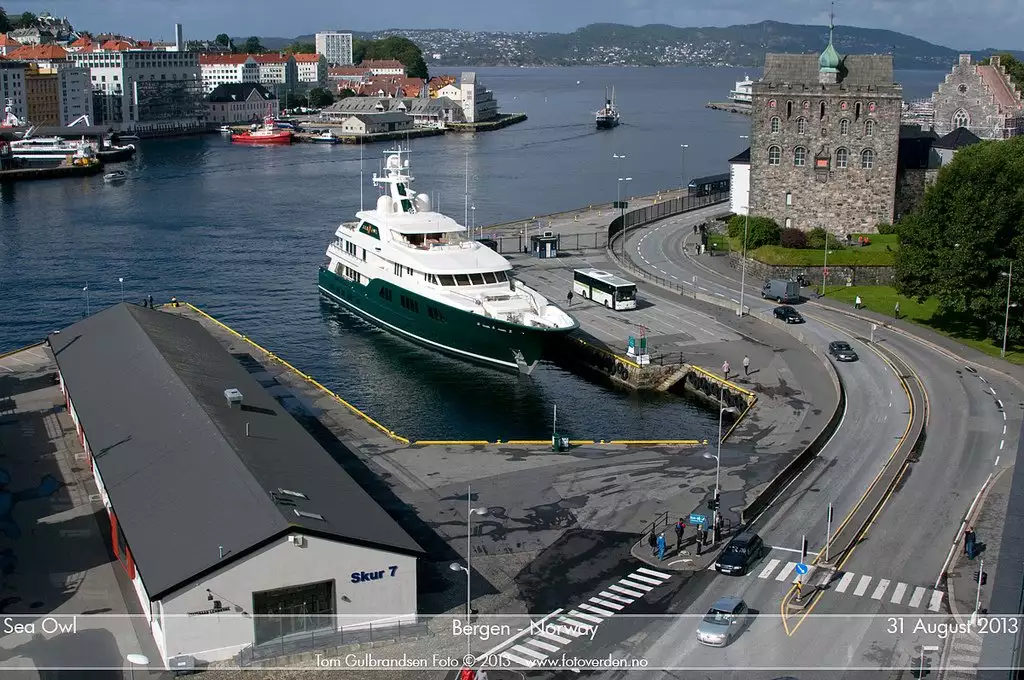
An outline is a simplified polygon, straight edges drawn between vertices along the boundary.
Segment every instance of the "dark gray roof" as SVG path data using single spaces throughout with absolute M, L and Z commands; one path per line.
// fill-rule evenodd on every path
M 845 86 L 865 86 L 890 87 L 894 85 L 893 62 L 891 55 L 848 55 L 843 57 L 839 69 L 838 82 Z M 760 82 L 817 85 L 819 74 L 818 54 L 766 54 L 764 74 Z
M 978 143 L 982 140 L 966 128 L 961 127 L 952 131 L 935 141 L 932 145 L 936 148 L 955 150 Z
M 746 149 L 735 156 L 729 159 L 728 163 L 749 164 L 750 162 L 750 147 L 746 148 Z
M 925 129 L 919 124 L 901 124 L 899 130 L 899 139 L 920 138 L 935 140 L 938 139 L 938 135 L 931 129 Z
M 208 101 L 219 103 L 239 102 L 246 101 L 255 90 L 257 94 L 262 100 L 272 101 L 276 99 L 275 95 L 266 89 L 263 85 L 255 83 L 225 83 L 217 86 L 208 96 Z
M 151 599 L 156 599 L 289 532 L 304 533 L 397 552 L 420 553 L 420 548 L 218 341 L 194 320 L 121 302 L 48 337 L 49 342 L 87 438 L 114 511 Z M 270 494 L 279 488 L 304 493 L 308 499 L 293 498 L 294 505 L 277 504 Z M 234 387 L 243 393 L 243 405 L 230 407 L 223 392 Z M 295 509 L 320 514 L 323 521 L 295 515 Z
M 328 107 L 324 111 L 339 113 L 374 113 L 384 111 L 395 110 L 401 102 L 409 113 L 418 112 L 440 111 L 456 109 L 461 110 L 461 105 L 446 97 L 439 97 L 427 99 L 413 98 L 365 97 L 347 97 L 336 102 Z
M 367 124 L 375 124 L 401 122 L 411 121 L 412 117 L 404 112 L 398 111 L 391 112 L 371 113 L 365 113 L 351 114 L 356 118 Z

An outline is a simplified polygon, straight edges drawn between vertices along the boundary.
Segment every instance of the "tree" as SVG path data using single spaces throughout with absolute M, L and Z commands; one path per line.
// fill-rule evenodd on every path
M 414 78 L 428 79 L 428 71 L 420 49 L 416 44 L 407 38 L 400 36 L 390 36 L 381 40 L 371 41 L 355 40 L 353 44 L 353 61 L 358 64 L 365 59 L 379 60 L 384 59 L 396 59 L 402 63 L 408 76 Z
M 1024 91 L 1024 62 L 1020 61 L 1012 53 L 1000 53 L 1000 64 L 1005 67 L 1007 72 L 1010 76 L 1017 90 Z M 991 61 L 991 58 L 985 58 L 979 63 L 988 65 Z
M 286 53 L 295 54 L 310 54 L 316 52 L 316 48 L 314 43 L 300 42 L 297 41 L 285 47 L 283 51 Z
M 0 6 L 0 33 L 5 33 L 12 30 L 12 25 L 3 8 Z
M 353 38 L 353 64 L 360 64 L 366 56 L 367 48 L 372 41 L 357 38 Z
M 743 247 L 742 240 L 746 229 L 747 250 L 751 250 L 764 245 L 778 245 L 780 238 L 780 227 L 775 221 L 767 217 L 755 216 L 733 215 L 728 224 L 728 236 L 740 239 L 739 248 Z
M 243 46 L 244 52 L 248 54 L 258 54 L 266 51 L 260 42 L 259 38 L 255 36 L 247 38 Z
M 312 88 L 308 94 L 309 105 L 314 108 L 323 108 L 329 106 L 334 103 L 334 98 L 330 91 L 323 88 Z
M 919 209 L 903 218 L 900 225 L 900 249 L 896 255 L 896 286 L 899 293 L 922 300 L 933 295 L 939 300 L 938 315 L 964 322 L 977 335 L 1000 341 L 1002 337 L 1008 281 L 1004 274 L 1011 264 L 1024 276 L 1024 251 L 1024 136 L 1002 141 L 986 141 L 958 151 L 953 160 L 940 170 L 937 180 L 927 191 Z M 1010 323 L 1009 336 L 1015 343 L 1024 340 L 1024 324 Z M 1020 295 L 1011 293 L 1012 300 L 1020 300 Z
M 356 96 L 356 92 L 349 88 L 341 88 L 339 92 L 339 98 L 342 99 Z
M 782 229 L 780 237 L 780 246 L 787 248 L 802 249 L 807 247 L 807 234 L 800 229 L 793 227 Z
M 28 28 L 35 27 L 38 22 L 37 16 L 33 13 L 25 10 L 16 21 L 18 28 Z
M 230 47 L 232 42 L 229 35 L 225 33 L 222 33 L 217 35 L 214 41 L 215 44 L 224 47 Z

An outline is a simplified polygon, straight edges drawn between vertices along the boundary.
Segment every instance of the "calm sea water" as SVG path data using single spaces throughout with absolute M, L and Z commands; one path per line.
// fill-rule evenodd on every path
M 542 365 L 529 380 L 438 356 L 369 327 L 318 298 L 315 273 L 336 226 L 359 208 L 359 151 L 357 147 L 298 145 L 288 148 L 248 148 L 232 145 L 218 136 L 143 142 L 135 160 L 123 166 L 131 175 L 123 186 L 107 186 L 98 177 L 0 186 L 0 351 L 27 344 L 82 317 L 88 304 L 93 311 L 121 300 L 120 276 L 126 298 L 187 299 L 272 349 L 400 433 L 417 438 L 522 438 L 548 435 L 553 407 L 558 406 L 559 429 L 585 438 L 707 437 L 718 425 L 708 414 L 675 397 L 640 397 L 607 390 L 550 365 Z M 617 176 L 631 175 L 631 196 L 679 186 L 683 178 L 728 171 L 727 159 L 744 148 L 748 118 L 704 109 L 705 102 L 721 100 L 743 73 L 741 69 L 603 68 L 477 69 L 480 80 L 495 91 L 502 110 L 528 112 L 529 121 L 497 132 L 412 140 L 413 168 L 419 190 L 437 194 L 442 210 L 462 219 L 468 154 L 471 198 L 477 225 L 519 219 L 614 199 Z M 592 116 L 612 85 L 625 123 L 613 131 L 595 131 Z M 900 72 L 907 99 L 927 96 L 944 76 L 941 72 Z M 364 167 L 368 179 L 386 146 L 366 145 Z M 377 195 L 364 184 L 366 197 Z

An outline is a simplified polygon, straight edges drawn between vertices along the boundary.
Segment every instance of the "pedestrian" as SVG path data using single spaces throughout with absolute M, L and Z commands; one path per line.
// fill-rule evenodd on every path
M 567 295 L 567 301 L 569 306 L 571 307 L 573 297 L 573 293 L 571 289 Z
M 966 536 L 966 547 L 968 559 L 973 560 L 976 554 L 976 549 L 977 545 L 976 540 L 976 535 L 972 526 Z
M 652 531 L 648 537 L 648 544 L 652 551 L 652 555 L 657 554 L 657 541 L 655 533 Z
M 150 293 L 150 295 L 148 295 L 148 305 L 150 309 L 154 308 L 153 303 L 153 297 Z
M 143 307 L 147 307 L 147 299 L 145 296 L 142 300 L 142 305 Z
M 675 531 L 677 542 L 677 553 L 682 551 L 682 543 L 685 530 L 685 524 L 682 518 L 680 518 L 675 525 Z
M 720 513 L 715 519 L 714 531 L 712 537 L 716 543 L 721 534 L 722 525 L 723 521 Z
M 862 300 L 861 298 L 858 294 L 855 298 L 855 309 L 859 310 L 860 309 L 862 308 Z
M 666 547 L 666 541 L 664 533 L 660 533 L 657 539 L 657 553 L 659 561 L 663 560 L 664 558 Z
M 171 303 L 173 307 L 177 308 L 179 305 L 178 301 L 176 297 L 172 297 L 171 299 Z
M 972 527 L 969 527 L 963 534 L 964 543 L 963 552 L 966 555 L 968 552 L 968 545 L 971 539 L 971 533 Z
M 899 302 L 898 300 L 895 304 L 894 311 L 894 319 L 898 319 L 900 315 L 900 307 Z
M 723 375 L 725 380 L 727 381 L 729 380 L 730 366 L 727 360 L 723 362 L 722 369 Z
M 698 226 L 699 225 L 695 224 L 693 226 L 693 233 L 695 236 L 698 232 Z
M 744 371 L 745 376 L 749 376 L 750 361 L 748 356 L 744 356 L 742 363 Z

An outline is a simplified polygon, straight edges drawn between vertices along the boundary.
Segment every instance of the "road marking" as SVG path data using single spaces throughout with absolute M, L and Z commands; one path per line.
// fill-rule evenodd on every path
M 548 655 L 532 649 L 523 645 L 516 645 L 511 647 L 509 651 L 513 651 L 524 654 L 539 660 L 543 660 L 549 657 Z
M 867 589 L 872 577 L 864 575 L 861 578 L 854 592 L 854 596 L 863 596 Z
M 651 576 L 663 579 L 669 579 L 673 575 L 665 573 L 642 567 L 636 570 L 637 572 L 645 574 Z
M 940 605 L 944 594 L 943 591 L 933 590 L 928 609 L 937 613 L 940 609 Z
M 762 579 L 767 579 L 782 560 L 776 559 L 772 559 L 769 563 L 760 573 L 758 577 Z
M 1007 430 L 1007 427 L 1004 423 L 1002 434 L 1005 435 Z
M 845 573 L 838 584 L 836 588 L 836 592 L 843 593 L 847 590 L 852 581 L 854 577 L 854 573 Z
M 599 598 L 595 596 L 595 597 L 590 598 L 589 602 L 618 611 L 622 610 L 624 608 L 623 605 L 613 602 Z
M 614 616 L 614 611 L 612 611 L 592 605 L 588 603 L 582 603 L 577 606 L 581 609 L 606 618 Z
M 771 546 L 771 549 L 800 554 L 802 554 L 802 550 L 798 549 L 776 546 Z M 809 551 L 807 554 L 817 556 L 819 553 Z
M 717 292 L 715 292 L 715 294 L 716 296 L 724 298 L 725 296 L 724 294 Z
M 678 278 L 674 275 L 670 275 L 672 279 L 678 280 Z
M 922 587 L 917 587 L 914 591 L 908 604 L 909 607 L 914 608 L 918 607 L 922 600 L 925 593 L 926 589 Z
M 794 562 L 788 562 L 780 571 L 777 575 L 775 581 L 784 581 L 793 570 L 797 564 Z
M 649 592 L 654 589 L 649 586 L 626 579 L 622 579 L 618 582 L 625 586 L 631 588 L 638 589 L 644 592 Z
M 534 666 L 534 662 L 516 656 L 507 651 L 500 654 L 499 656 L 506 658 L 514 664 L 521 666 L 530 667 Z
M 884 594 L 885 590 L 889 587 L 890 581 L 886 579 L 881 579 L 875 589 L 871 597 L 876 600 L 880 600 Z
M 703 291 L 707 291 L 708 289 L 704 287 L 700 286 L 698 286 L 698 289 Z
M 1002 415 L 1005 422 L 1007 418 L 1005 410 L 1004 412 L 1003 410 Z
M 548 652 L 557 652 L 560 648 L 554 645 L 531 638 L 525 641 L 525 644 L 528 644 Z M 565 642 L 569 642 L 568 640 Z
M 614 584 L 609 586 L 609 590 L 613 590 L 620 593 L 631 596 L 638 599 L 643 597 L 644 593 L 622 587 L 616 584 Z
M 591 624 L 578 621 L 567 616 L 559 617 L 559 621 L 563 622 L 569 626 L 569 628 L 561 628 L 559 631 L 577 638 L 587 634 L 582 631 L 590 630 Z
M 998 403 L 1000 409 L 1003 409 L 1004 407 L 1003 403 L 1001 400 L 997 399 L 997 403 Z
M 907 588 L 907 584 L 901 582 L 897 584 L 891 599 L 890 602 L 894 604 L 900 604 L 901 601 L 905 593 Z
M 576 610 L 569 611 L 569 615 L 574 617 L 595 623 L 601 623 L 604 619 L 604 618 Z
M 565 638 L 550 632 L 542 628 L 538 631 L 538 635 L 554 641 L 564 645 L 572 641 L 568 638 Z
M 627 578 L 637 581 L 657 586 L 662 584 L 663 580 L 651 578 L 638 573 L 633 573 Z
M 614 600 L 626 604 L 630 604 L 636 600 L 632 598 L 626 598 L 616 594 L 607 591 L 603 591 L 599 594 L 602 598 L 606 598 L 609 600 Z
M 996 390 L 995 392 L 994 388 L 990 387 L 989 389 L 992 395 L 995 396 L 996 394 Z
M 1005 442 L 1006 441 L 1001 439 L 999 449 L 1002 450 L 1003 450 Z
M 994 462 L 994 466 L 998 466 L 999 460 L 1000 460 L 1000 456 L 998 454 Z

